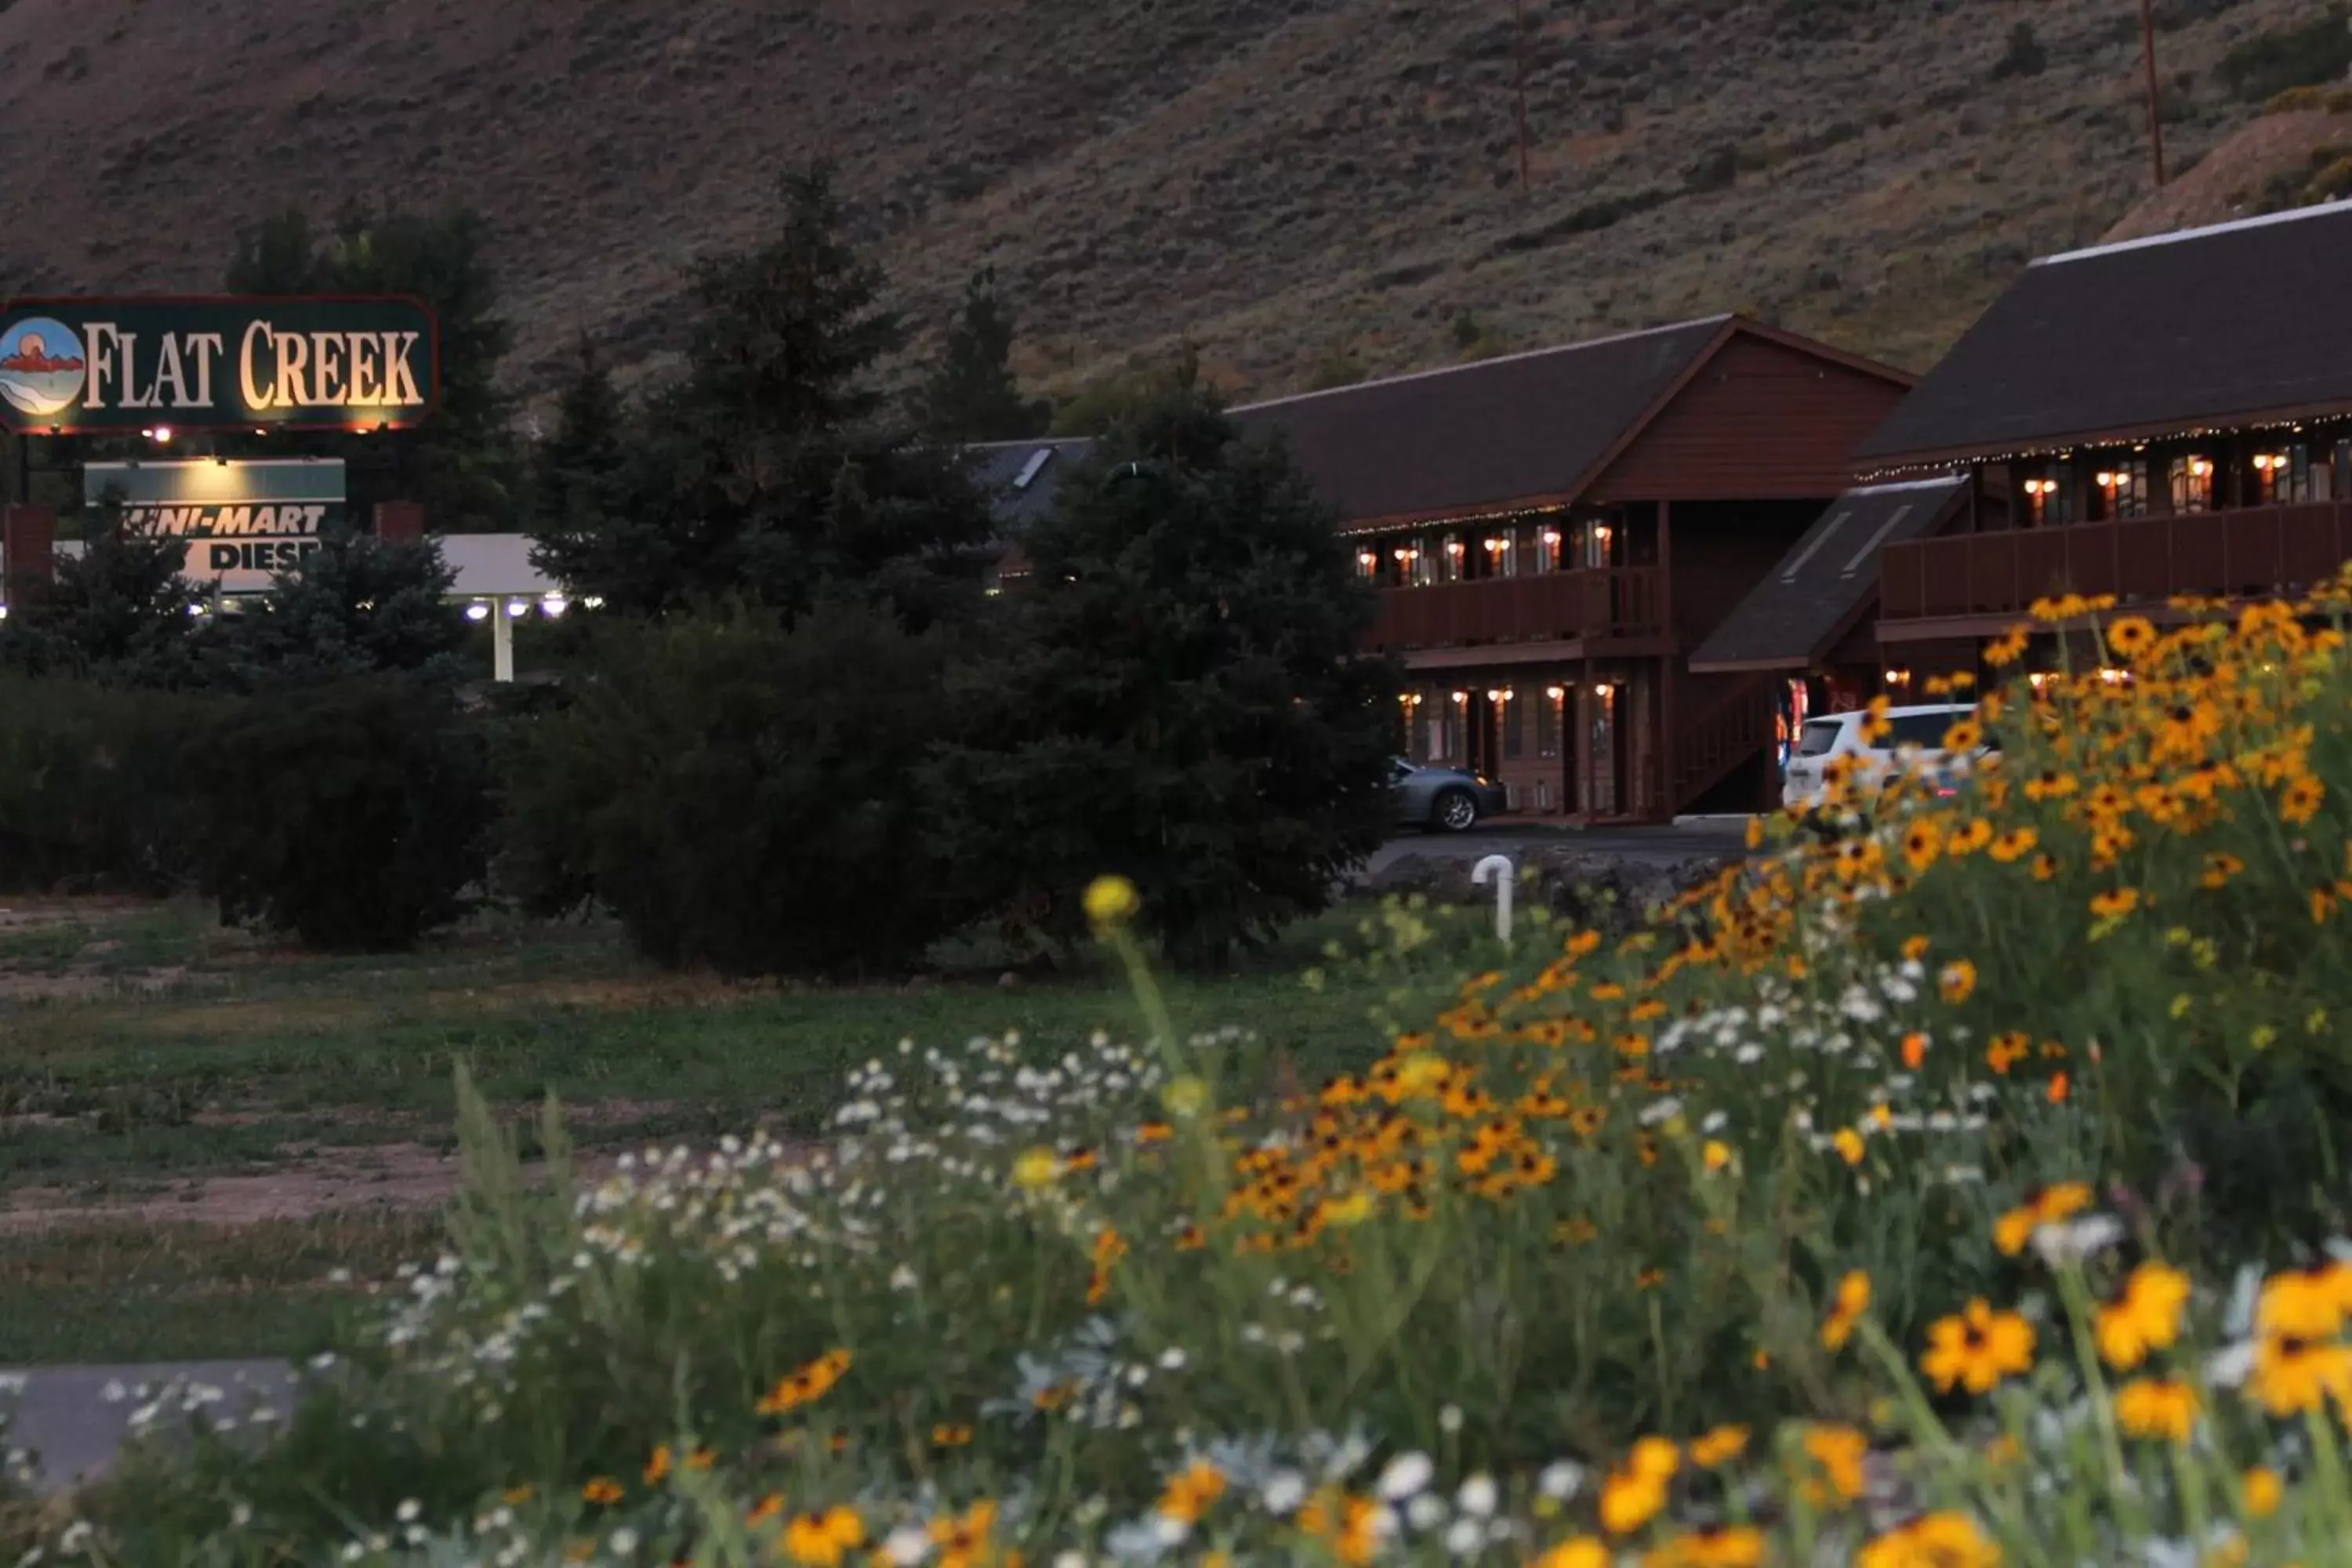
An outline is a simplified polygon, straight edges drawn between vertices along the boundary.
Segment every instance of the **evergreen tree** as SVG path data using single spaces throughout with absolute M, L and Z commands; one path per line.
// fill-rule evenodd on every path
M 119 505 L 109 504 L 92 514 L 89 536 L 79 554 L 58 554 L 54 580 L 0 621 L 0 664 L 31 674 L 70 676 L 115 685 L 183 689 L 203 683 L 197 636 L 203 595 L 181 573 L 185 563 L 186 541 L 126 521 Z
M 533 453 L 533 513 L 541 524 L 561 526 L 600 520 L 616 504 L 628 458 L 627 413 L 622 398 L 592 339 L 583 336 L 579 345 L 576 369 L 559 399 L 555 431 Z
M 941 355 L 921 389 L 919 403 L 924 431 L 934 439 L 953 444 L 1017 440 L 1044 435 L 1052 421 L 1051 402 L 1024 398 L 1012 368 L 1010 355 L 1014 335 L 1014 319 L 997 293 L 992 268 L 982 268 L 969 280 L 961 310 L 948 331 Z
M 419 429 L 387 437 L 332 432 L 246 437 L 233 445 L 253 454 L 299 452 L 346 459 L 353 516 L 366 518 L 378 500 L 414 500 L 425 505 L 428 526 L 442 532 L 496 531 L 515 528 L 520 468 L 510 421 L 512 407 L 497 377 L 512 342 L 511 325 L 499 313 L 498 287 L 487 258 L 487 231 L 478 214 L 457 208 L 432 217 L 396 213 L 375 216 L 354 205 L 341 213 L 331 232 L 321 236 L 303 211 L 287 210 L 242 236 L 226 280 L 233 292 L 258 294 L 404 294 L 423 299 L 436 312 L 442 396 L 431 417 Z
M 268 590 L 208 626 L 205 650 L 211 685 L 240 690 L 322 683 L 381 672 L 408 672 L 437 684 L 453 684 L 462 677 L 467 631 L 463 607 L 446 597 L 455 578 L 434 542 L 385 542 L 373 536 L 347 531 L 326 541 L 298 573 L 278 575 Z
M 597 517 L 542 521 L 539 553 L 577 596 L 599 596 L 614 609 L 650 614 L 731 595 L 793 615 L 804 610 L 828 584 L 849 584 L 883 597 L 912 624 L 927 623 L 973 595 L 992 524 L 985 502 L 948 455 L 921 446 L 891 417 L 872 372 L 907 342 L 902 320 L 881 305 L 882 273 L 845 239 L 846 216 L 821 164 L 785 178 L 781 231 L 763 247 L 704 260 L 692 273 L 693 312 L 685 377 L 651 397 L 618 488 L 622 500 Z
M 1091 878 L 1109 871 L 1130 876 L 1143 894 L 1145 920 L 1181 963 L 1208 964 L 1329 902 L 1336 878 L 1380 843 L 1387 825 L 1386 772 L 1395 743 L 1394 669 L 1359 652 L 1375 609 L 1328 512 L 1278 446 L 1245 442 L 1192 375 L 1113 429 L 1087 469 L 1065 481 L 1054 513 L 1024 537 L 1034 584 L 1006 605 L 1020 619 L 998 652 L 969 667 L 958 701 L 985 740 L 943 748 L 925 776 L 934 841 L 958 868 L 961 894 L 999 910 L 1050 946 L 1074 943 L 1086 931 L 1079 898 Z

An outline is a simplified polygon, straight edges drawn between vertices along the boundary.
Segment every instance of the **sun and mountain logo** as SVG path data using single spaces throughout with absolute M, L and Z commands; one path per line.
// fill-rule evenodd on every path
M 47 418 L 72 407 L 83 395 L 87 369 L 79 338 L 73 329 L 52 319 L 36 316 L 17 322 L 0 334 L 0 398 L 24 416 Z

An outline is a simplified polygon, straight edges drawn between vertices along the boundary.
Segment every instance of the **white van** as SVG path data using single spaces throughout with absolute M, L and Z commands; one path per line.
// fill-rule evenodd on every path
M 1965 759 L 1948 758 L 1943 744 L 1952 725 L 1974 714 L 1974 705 L 1948 703 L 1890 708 L 1887 713 L 1888 731 L 1874 744 L 1865 744 L 1862 734 L 1868 712 L 1857 710 L 1807 719 L 1784 773 L 1783 805 L 1791 808 L 1809 803 L 1824 790 L 1828 765 L 1839 757 L 1853 757 L 1849 775 L 1859 786 L 1875 786 L 1906 759 L 1916 771 L 1941 781 L 1955 779 L 1992 747 L 1981 746 Z

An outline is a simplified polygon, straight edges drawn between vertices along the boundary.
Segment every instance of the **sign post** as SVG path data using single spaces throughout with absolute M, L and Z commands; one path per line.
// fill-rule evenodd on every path
M 88 299 L 10 300 L 0 303 L 0 426 L 20 434 L 56 435 L 131 431 L 167 439 L 173 430 L 402 430 L 424 422 L 437 403 L 440 375 L 437 329 L 431 310 L 417 300 L 383 296 L 343 298 Z

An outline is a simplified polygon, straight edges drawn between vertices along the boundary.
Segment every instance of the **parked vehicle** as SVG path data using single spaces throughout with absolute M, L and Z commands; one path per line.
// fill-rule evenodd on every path
M 1945 794 L 1956 788 L 1976 761 L 1994 748 L 1981 744 L 1965 756 L 1950 756 L 1944 748 L 1950 729 L 1975 711 L 1971 704 L 1945 703 L 1893 708 L 1887 711 L 1888 731 L 1874 742 L 1865 742 L 1862 732 L 1869 714 L 1861 710 L 1814 717 L 1805 721 L 1785 771 L 1783 805 L 1793 808 L 1811 802 L 1824 791 L 1830 764 L 1839 758 L 1853 758 L 1852 777 L 1859 786 L 1874 787 L 1901 767 L 1931 781 Z
M 1507 796 L 1504 786 L 1479 774 L 1459 770 L 1416 765 L 1401 758 L 1393 761 L 1391 777 L 1398 822 L 1435 831 L 1460 832 L 1468 830 L 1485 816 L 1503 814 L 1507 808 Z

